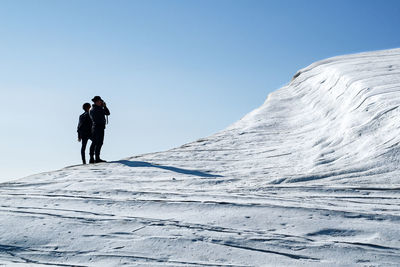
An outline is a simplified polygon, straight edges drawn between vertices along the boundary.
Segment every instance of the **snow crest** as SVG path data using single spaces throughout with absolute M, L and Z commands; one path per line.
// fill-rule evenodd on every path
M 350 183 L 357 184 L 362 183 L 386 185 L 400 182 L 399 175 L 385 175 L 397 171 L 399 142 L 400 112 L 400 49 L 336 57 L 315 63 L 297 72 L 290 84 L 271 94 L 263 106 L 248 115 L 229 129 L 243 134 L 253 134 L 264 137 L 265 149 L 273 147 L 277 143 L 277 150 L 291 154 L 269 160 L 273 166 L 282 166 L 286 162 L 291 164 L 280 171 L 278 175 L 269 175 L 265 182 L 288 183 L 309 181 L 318 182 Z M 326 181 L 315 181 L 322 179 Z
M 400 218 L 399 128 L 400 124 L 400 48 L 331 58 L 317 62 L 297 72 L 289 84 L 270 94 L 263 105 L 223 131 L 172 150 L 132 157 L 110 163 L 82 166 L 73 166 L 54 172 L 44 173 L 1 185 L 0 228 L 0 263 L 108 266 L 130 265 L 135 266 L 316 266 L 370 265 L 396 266 L 400 260 L 400 235 L 398 230 Z

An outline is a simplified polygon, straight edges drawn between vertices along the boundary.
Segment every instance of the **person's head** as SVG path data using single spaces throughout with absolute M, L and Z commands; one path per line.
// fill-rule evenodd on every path
M 95 96 L 92 100 L 95 105 L 99 106 L 103 106 L 103 101 L 100 96 Z
M 89 111 L 91 107 L 90 103 L 84 103 L 82 107 L 84 111 L 88 112 Z

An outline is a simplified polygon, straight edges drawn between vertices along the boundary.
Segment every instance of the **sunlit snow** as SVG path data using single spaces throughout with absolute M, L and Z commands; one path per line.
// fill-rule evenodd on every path
M 368 265 L 397 266 L 400 260 L 400 48 L 331 58 L 313 64 L 299 71 L 287 85 L 269 95 L 264 104 L 224 131 L 168 151 L 132 157 L 110 163 L 68 167 L 58 171 L 34 175 L 17 181 L 1 184 L 0 229 L 0 263 L 28 263 L 104 266 L 130 265 L 151 266 L 340 266 Z

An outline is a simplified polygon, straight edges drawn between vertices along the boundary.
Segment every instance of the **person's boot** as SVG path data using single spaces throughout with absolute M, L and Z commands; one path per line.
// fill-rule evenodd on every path
M 86 163 L 86 159 L 82 159 L 83 164 L 85 165 Z
M 95 160 L 93 156 L 91 156 L 89 162 L 90 164 L 94 164 L 95 162 Z
M 97 163 L 107 162 L 106 161 L 100 158 L 100 153 L 96 153 L 95 156 L 96 160 L 94 161 Z

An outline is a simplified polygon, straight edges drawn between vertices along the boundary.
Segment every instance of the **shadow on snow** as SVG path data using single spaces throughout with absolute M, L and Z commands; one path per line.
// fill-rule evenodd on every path
M 119 161 L 115 161 L 111 163 L 117 163 L 122 164 L 126 166 L 133 167 L 149 167 L 162 169 L 182 174 L 190 175 L 208 178 L 211 178 L 224 177 L 220 175 L 216 175 L 205 172 L 194 170 L 185 169 L 169 166 L 154 164 L 146 162 L 138 161 L 121 160 Z

